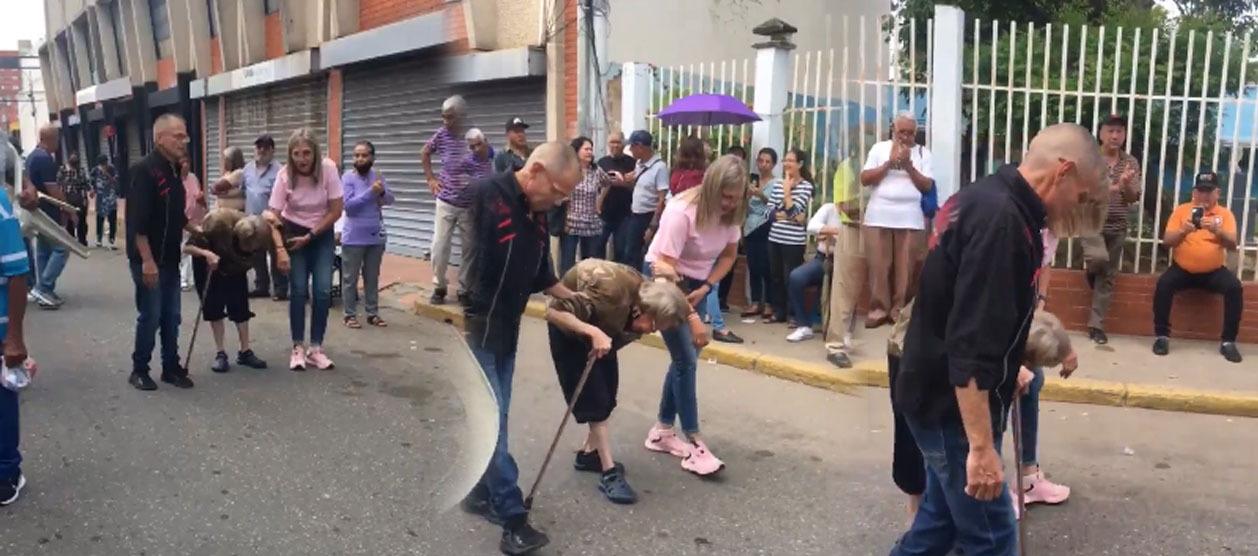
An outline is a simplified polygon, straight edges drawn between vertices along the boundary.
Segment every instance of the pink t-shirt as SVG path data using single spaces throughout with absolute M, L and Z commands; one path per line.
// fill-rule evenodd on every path
M 696 225 L 696 206 L 681 197 L 668 202 L 661 216 L 658 229 L 645 257 L 648 263 L 656 261 L 656 255 L 663 255 L 677 260 L 677 271 L 687 278 L 706 280 L 711 272 L 717 258 L 728 245 L 739 241 L 741 225 L 710 225 L 705 229 L 699 229 Z
M 184 186 L 186 195 L 185 204 L 185 213 L 189 222 L 200 223 L 204 218 L 207 212 L 206 206 L 204 203 L 204 193 L 201 188 L 199 180 L 195 174 L 189 173 L 182 181 Z
M 342 198 L 342 186 L 337 168 L 333 161 L 325 158 L 322 162 L 322 176 L 321 183 L 315 184 L 310 176 L 298 176 L 296 187 L 290 184 L 287 165 L 281 167 L 275 180 L 268 207 L 285 219 L 306 228 L 315 228 L 329 211 L 329 201 Z
M 1048 228 L 1043 228 L 1041 232 L 1044 249 L 1042 267 L 1046 268 L 1051 267 L 1056 253 L 1059 241 L 1058 237 Z

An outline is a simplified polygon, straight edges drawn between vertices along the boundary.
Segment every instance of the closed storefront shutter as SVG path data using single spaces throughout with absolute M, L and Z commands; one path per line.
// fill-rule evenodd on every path
M 376 168 L 387 180 L 397 199 L 395 204 L 385 209 L 385 222 L 389 238 L 387 250 L 391 253 L 415 257 L 428 256 L 434 230 L 435 201 L 428 188 L 421 162 L 421 149 L 442 124 L 441 105 L 452 94 L 463 94 L 469 105 L 467 128 L 479 127 L 496 151 L 505 145 L 504 125 L 509 117 L 519 116 L 531 124 L 531 139 L 535 144 L 544 137 L 545 81 L 539 78 L 459 85 L 449 84 L 444 71 L 430 58 L 418 58 L 384 65 L 368 64 L 346 69 L 343 94 L 342 124 L 343 168 L 352 168 L 352 149 L 359 140 L 370 140 L 376 147 Z M 451 261 L 457 263 L 460 243 L 456 238 Z M 433 157 L 433 171 L 439 172 L 443 161 Z
M 223 148 L 220 143 L 220 114 L 222 102 L 220 98 L 208 98 L 205 103 L 205 123 L 203 127 L 205 136 L 205 184 L 213 184 L 221 176 L 221 153 Z
M 226 145 L 239 147 L 244 150 L 246 161 L 252 160 L 255 140 L 262 134 L 270 134 L 274 139 L 277 147 L 276 158 L 282 163 L 286 160 L 287 140 L 291 133 L 301 127 L 310 129 L 319 142 L 321 149 L 326 149 L 326 79 L 320 76 L 251 89 L 222 97 L 223 108 L 226 112 Z

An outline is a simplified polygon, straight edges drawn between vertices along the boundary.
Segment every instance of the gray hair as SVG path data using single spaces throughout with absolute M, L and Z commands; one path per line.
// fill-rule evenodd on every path
M 482 131 L 478 128 L 471 128 L 466 132 L 465 136 L 465 140 L 470 141 L 474 140 L 478 140 L 485 141 L 485 137 Z
M 229 146 L 222 151 L 222 156 L 225 162 L 224 168 L 222 168 L 222 172 L 227 173 L 245 167 L 245 161 L 244 154 L 241 148 L 234 146 Z
M 681 290 L 673 283 L 665 281 L 645 280 L 639 288 L 639 304 L 643 313 L 650 315 L 655 321 L 657 328 L 662 330 L 672 328 L 683 323 L 691 311 L 690 306 Z
M 463 97 L 459 95 L 454 95 L 447 98 L 442 105 L 442 112 L 444 113 L 448 112 L 460 115 L 466 114 L 467 104 Z
M 1062 363 L 1072 350 L 1071 340 L 1060 320 L 1050 313 L 1041 310 L 1034 313 L 1026 343 L 1023 360 L 1028 367 L 1054 367 Z
M 898 121 L 902 120 L 911 122 L 916 126 L 918 122 L 916 115 L 909 111 L 901 111 L 896 113 L 892 120 L 893 124 Z

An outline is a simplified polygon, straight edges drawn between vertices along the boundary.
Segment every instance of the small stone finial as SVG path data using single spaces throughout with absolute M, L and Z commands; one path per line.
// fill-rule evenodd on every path
M 764 48 L 775 48 L 794 49 L 795 45 L 791 42 L 790 37 L 798 31 L 797 28 L 777 18 L 772 18 L 767 21 L 753 28 L 752 32 L 757 35 L 761 36 L 768 37 L 767 41 L 761 42 L 753 45 L 753 48 L 759 49 Z

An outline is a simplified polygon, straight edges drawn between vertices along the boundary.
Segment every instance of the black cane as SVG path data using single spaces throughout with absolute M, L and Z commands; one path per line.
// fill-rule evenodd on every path
M 1015 395 L 1012 411 L 1014 450 L 1014 456 L 1016 480 L 1016 503 L 1018 511 L 1018 532 L 1019 536 L 1018 553 L 1022 556 L 1026 556 L 1026 520 L 1025 493 L 1021 468 L 1022 464 L 1022 426 L 1020 412 L 1020 395 Z
M 214 273 L 213 269 L 208 269 L 204 289 L 198 293 L 200 299 L 199 304 L 199 308 L 194 321 L 194 325 L 187 353 L 185 357 L 183 366 L 184 372 L 188 372 L 191 357 L 195 344 L 199 327 L 203 313 L 205 300 L 212 281 L 212 277 Z
M 524 501 L 525 510 L 531 510 L 534 498 L 544 475 L 552 458 L 565 427 L 582 392 L 596 359 L 595 353 L 591 352 L 576 387 L 573 395 L 566 408 L 556 433 L 551 443 L 542 465 Z

